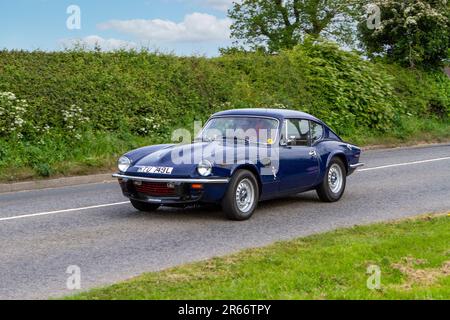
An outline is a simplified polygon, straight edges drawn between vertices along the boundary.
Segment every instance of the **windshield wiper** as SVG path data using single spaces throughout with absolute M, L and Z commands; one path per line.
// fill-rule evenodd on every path
M 241 141 L 246 143 L 250 143 L 251 142 L 249 138 L 248 137 L 244 138 L 234 137 L 222 137 L 222 141 L 226 140 Z
M 209 142 L 215 142 L 220 140 L 224 141 L 226 140 L 241 141 L 247 143 L 251 143 L 251 141 L 247 136 L 246 138 L 232 137 L 220 136 L 222 137 L 216 137 L 214 138 L 210 137 L 206 137 L 198 138 L 194 139 L 194 141 Z

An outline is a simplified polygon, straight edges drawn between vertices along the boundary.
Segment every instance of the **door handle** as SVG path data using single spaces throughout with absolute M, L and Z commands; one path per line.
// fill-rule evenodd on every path
M 316 157 L 317 156 L 317 152 L 315 150 L 311 150 L 309 153 L 310 156 L 312 157 Z

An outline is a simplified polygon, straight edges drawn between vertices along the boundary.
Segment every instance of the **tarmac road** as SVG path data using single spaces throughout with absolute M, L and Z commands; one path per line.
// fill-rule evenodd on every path
M 176 209 L 164 208 L 155 213 L 139 213 L 122 196 L 117 183 L 98 184 L 5 194 L 0 194 L 0 299 L 43 299 L 75 293 L 67 289 L 66 282 L 69 276 L 66 271 L 69 266 L 76 265 L 81 269 L 81 284 L 83 290 L 123 280 L 147 271 L 154 271 L 180 264 L 235 252 L 245 248 L 263 246 L 279 240 L 284 240 L 343 227 L 401 218 L 426 213 L 450 211 L 450 144 L 429 147 L 368 151 L 363 156 L 366 167 L 349 178 L 345 196 L 340 202 L 332 204 L 321 203 L 313 192 L 273 201 L 262 203 L 252 219 L 245 222 L 232 222 L 225 220 L 219 208 L 209 207 L 186 209 Z

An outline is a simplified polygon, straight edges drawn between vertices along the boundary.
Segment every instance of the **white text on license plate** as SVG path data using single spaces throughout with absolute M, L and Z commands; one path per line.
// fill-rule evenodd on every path
M 173 168 L 171 167 L 139 167 L 138 169 L 138 173 L 160 174 L 165 174 L 169 175 L 172 174 Z

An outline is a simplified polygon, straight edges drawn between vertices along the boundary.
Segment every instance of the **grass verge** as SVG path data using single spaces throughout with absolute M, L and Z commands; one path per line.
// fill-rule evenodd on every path
M 67 299 L 268 299 L 450 299 L 450 244 L 449 240 L 450 214 L 445 215 L 433 215 L 402 221 L 349 228 L 275 244 L 264 248 L 246 250 L 237 254 L 182 266 L 159 272 L 148 273 L 133 279 L 107 287 L 92 290 Z M 367 284 L 370 275 L 366 272 L 371 265 L 377 265 L 381 271 L 381 285 L 379 289 L 369 290 Z

